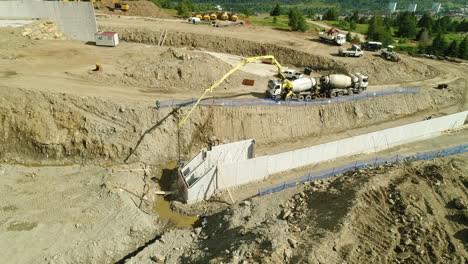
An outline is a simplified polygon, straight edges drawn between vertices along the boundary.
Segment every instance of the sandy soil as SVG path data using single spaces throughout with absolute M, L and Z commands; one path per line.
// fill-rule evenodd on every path
M 152 213 L 154 194 L 148 193 L 143 203 L 139 198 L 144 192 L 145 181 L 137 173 L 121 172 L 116 169 L 75 165 L 50 167 L 34 164 L 27 166 L 7 164 L 0 164 L 0 191 L 2 195 L 0 202 L 0 254 L 10 263 L 113 263 L 127 254 L 144 241 L 154 238 L 164 227 Z

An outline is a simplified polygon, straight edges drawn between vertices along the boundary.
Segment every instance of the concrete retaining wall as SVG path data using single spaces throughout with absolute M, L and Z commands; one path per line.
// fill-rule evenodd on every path
M 375 152 L 406 143 L 425 139 L 439 135 L 445 130 L 459 127 L 465 123 L 468 111 L 387 129 L 301 149 L 254 158 L 255 140 L 247 140 L 214 147 L 210 150 L 205 148 L 182 168 L 179 171 L 179 187 L 184 200 L 189 203 L 208 198 L 218 189 L 223 189 L 265 179 L 270 175 L 313 164 L 355 154 Z
M 90 2 L 70 2 L 48 1 L 0 1 L 0 18 L 36 18 L 49 19 L 53 20 L 58 27 L 60 31 L 64 33 L 68 39 L 86 41 L 94 41 L 94 34 L 97 30 L 93 4 Z
M 212 147 L 211 150 L 207 148 L 204 148 L 181 168 L 179 170 L 179 178 L 178 180 L 179 190 L 184 200 L 188 202 L 192 202 L 208 198 L 213 194 L 216 189 L 225 188 L 221 181 L 218 180 L 217 168 L 218 164 L 231 163 L 248 160 L 253 158 L 255 153 L 255 141 L 251 139 Z
M 271 155 L 264 156 L 234 163 L 217 165 L 226 181 L 226 186 L 219 186 L 223 188 L 242 184 L 253 181 L 264 179 L 273 174 L 317 163 L 355 154 L 375 152 L 395 146 L 410 142 L 426 139 L 435 136 L 440 135 L 443 130 L 459 127 L 464 124 L 468 114 L 467 111 L 446 116 L 396 127 L 335 141 L 297 150 Z

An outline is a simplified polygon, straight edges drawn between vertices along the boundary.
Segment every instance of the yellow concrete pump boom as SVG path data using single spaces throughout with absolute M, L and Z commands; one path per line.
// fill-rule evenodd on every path
M 240 68 L 246 65 L 246 64 L 254 62 L 258 60 L 271 59 L 272 64 L 273 64 L 278 68 L 278 72 L 282 79 L 284 83 L 283 87 L 287 90 L 291 90 L 292 86 L 291 82 L 287 80 L 285 76 L 282 71 L 280 63 L 271 55 L 267 55 L 263 56 L 251 57 L 241 59 L 241 61 L 220 79 L 209 88 L 207 88 L 191 109 L 187 115 L 177 124 L 180 128 L 190 116 L 191 114 L 205 96 L 209 92 L 211 93 L 217 87 L 227 78 L 236 71 Z

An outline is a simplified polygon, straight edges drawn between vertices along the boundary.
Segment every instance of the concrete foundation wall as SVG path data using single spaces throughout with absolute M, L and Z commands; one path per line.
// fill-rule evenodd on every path
M 213 146 L 210 151 L 206 148 L 201 149 L 200 152 L 184 165 L 179 171 L 179 178 L 178 182 L 180 193 L 187 202 L 194 202 L 208 198 L 213 194 L 215 190 L 219 188 L 220 182 L 217 177 L 217 165 L 222 164 L 233 163 L 250 159 L 254 157 L 255 147 L 255 140 L 251 139 L 217 146 Z
M 0 18 L 35 18 L 50 19 L 54 21 L 61 32 L 65 34 L 68 39 L 86 41 L 94 41 L 94 34 L 97 30 L 93 4 L 90 2 L 70 2 L 48 1 L 0 1 Z
M 401 126 L 387 129 L 353 137 L 292 151 L 255 158 L 230 164 L 222 164 L 217 167 L 221 171 L 226 183 L 225 186 L 217 186 L 221 189 L 267 178 L 269 175 L 313 164 L 346 156 L 362 153 L 371 153 L 409 142 L 421 140 L 435 136 L 440 135 L 443 130 L 459 127 L 465 123 L 468 111 L 458 113 L 442 117 Z

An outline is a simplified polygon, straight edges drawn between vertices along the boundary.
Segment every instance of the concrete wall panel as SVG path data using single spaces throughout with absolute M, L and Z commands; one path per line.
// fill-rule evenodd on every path
M 0 1 L 0 18 L 34 18 L 51 19 L 56 23 L 59 30 L 65 34 L 68 39 L 86 41 L 94 41 L 94 35 L 97 30 L 93 4 L 90 2 L 70 2 L 48 1 Z

